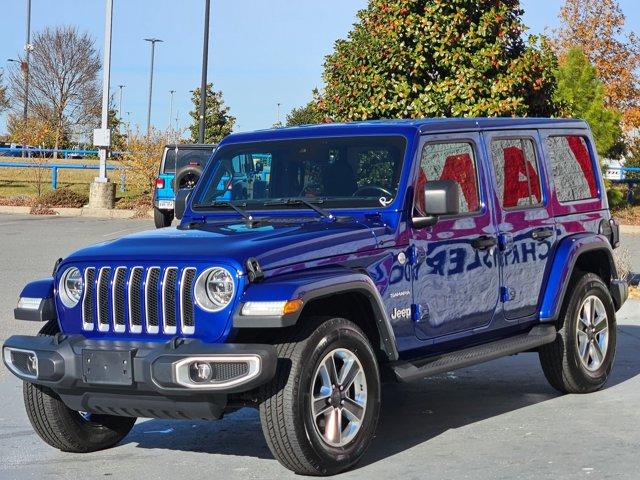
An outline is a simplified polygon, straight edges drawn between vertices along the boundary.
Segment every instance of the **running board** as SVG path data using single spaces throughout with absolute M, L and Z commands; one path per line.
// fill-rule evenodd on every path
M 554 324 L 536 326 L 526 334 L 519 335 L 466 349 L 412 362 L 405 362 L 397 364 L 392 368 L 399 382 L 407 382 L 486 362 L 506 356 L 512 355 L 536 348 L 554 341 L 558 332 Z

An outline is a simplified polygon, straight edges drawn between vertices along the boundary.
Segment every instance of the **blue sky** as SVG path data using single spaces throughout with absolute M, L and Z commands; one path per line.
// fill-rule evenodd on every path
M 226 102 L 237 119 L 237 130 L 250 130 L 269 127 L 276 121 L 277 103 L 282 103 L 282 118 L 292 108 L 308 102 L 314 86 L 321 86 L 322 59 L 330 52 L 336 39 L 345 37 L 355 19 L 356 12 L 367 5 L 367 0 L 212 0 L 211 37 L 208 76 L 217 89 L 223 90 Z M 124 84 L 123 112 L 129 112 L 132 124 L 145 125 L 149 71 L 149 46 L 142 38 L 154 36 L 165 40 L 156 48 L 152 123 L 159 128 L 167 128 L 169 120 L 169 90 L 175 90 L 174 118 L 177 112 L 179 125 L 185 128 L 190 122 L 190 90 L 199 85 L 202 47 L 202 24 L 204 0 L 114 0 L 114 7 L 111 86 L 114 92 L 119 84 Z M 103 44 L 105 0 L 32 0 L 32 32 L 47 26 L 74 24 L 93 35 L 100 50 Z M 25 0 L 4 0 L 2 8 L 2 27 L 0 31 L 0 68 L 10 68 L 5 59 L 17 56 L 22 51 L 24 40 Z M 534 34 L 557 25 L 557 14 L 561 4 L 560 0 L 523 0 L 524 20 Z M 640 8 L 636 0 L 620 0 L 629 27 L 640 24 Z M 5 131 L 5 115 L 0 115 L 0 132 Z

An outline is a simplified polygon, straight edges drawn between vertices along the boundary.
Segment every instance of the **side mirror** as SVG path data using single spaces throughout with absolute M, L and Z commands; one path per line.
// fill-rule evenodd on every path
M 436 224 L 440 216 L 459 214 L 459 208 L 460 188 L 458 183 L 452 180 L 440 180 L 427 182 L 424 187 L 424 193 L 425 217 L 413 217 L 412 222 L 414 228 L 424 228 Z
M 175 219 L 181 220 L 183 216 L 186 208 L 186 204 L 189 196 L 192 191 L 191 189 L 179 189 L 175 197 L 174 212 Z

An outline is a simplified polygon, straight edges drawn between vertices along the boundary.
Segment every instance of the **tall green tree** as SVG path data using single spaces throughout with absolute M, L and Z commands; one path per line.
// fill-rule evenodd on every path
M 318 108 L 316 101 L 312 100 L 304 106 L 292 109 L 286 118 L 286 126 L 294 126 L 315 124 L 322 123 L 324 118 Z
M 111 106 L 108 111 L 108 127 L 111 131 L 111 145 L 112 150 L 120 151 L 124 151 L 126 149 L 127 139 L 127 132 L 122 132 L 122 123 L 115 108 Z
M 635 136 L 630 143 L 628 150 L 628 155 L 624 162 L 624 166 L 634 168 L 640 168 L 640 138 Z M 640 172 L 626 172 L 625 177 L 629 179 L 640 179 Z
M 521 20 L 522 11 L 517 0 L 370 0 L 367 8 L 358 13 L 358 21 L 346 40 L 337 40 L 333 53 L 326 58 L 323 76 L 326 86 L 320 108 L 331 119 L 340 121 L 382 118 L 448 116 L 553 115 L 558 111 L 553 99 L 555 80 L 553 73 L 557 57 L 536 37 L 522 38 L 525 27 Z
M 235 124 L 236 118 L 230 114 L 230 108 L 224 104 L 222 91 L 213 91 L 213 85 L 208 82 L 207 89 L 205 123 L 205 143 L 217 143 L 232 132 Z M 198 142 L 199 125 L 200 93 L 200 88 L 196 88 L 193 92 L 192 99 L 194 110 L 189 113 L 193 120 L 190 129 L 191 137 L 194 142 Z
M 581 48 L 572 48 L 562 60 L 556 74 L 558 82 L 557 93 L 556 93 L 558 101 L 564 103 L 572 116 L 586 120 L 591 127 L 595 139 L 598 152 L 601 156 L 609 158 L 619 158 L 624 152 L 623 130 L 621 124 L 621 114 L 614 109 L 606 107 L 605 90 L 603 83 L 599 78 L 596 67 L 592 64 Z

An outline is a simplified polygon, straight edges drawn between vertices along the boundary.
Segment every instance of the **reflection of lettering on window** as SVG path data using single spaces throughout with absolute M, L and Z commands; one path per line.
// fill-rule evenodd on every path
M 560 202 L 567 202 L 598 197 L 598 192 L 593 167 L 593 162 L 585 138 L 578 136 L 557 136 L 547 138 L 547 145 L 551 162 L 556 194 Z
M 472 146 L 468 143 L 452 143 L 426 144 L 423 150 L 421 164 L 422 169 L 418 189 L 420 191 L 425 182 L 432 180 L 454 180 L 460 185 L 461 194 L 460 199 L 460 213 L 465 213 L 478 211 L 480 207 L 478 190 L 476 166 Z M 419 194 L 418 199 L 418 209 L 425 207 L 419 203 L 424 201 Z
M 515 138 L 511 139 L 495 140 L 491 143 L 491 153 L 496 179 L 497 192 L 504 208 L 526 207 L 540 204 L 542 200 L 539 174 L 533 141 L 529 139 Z

